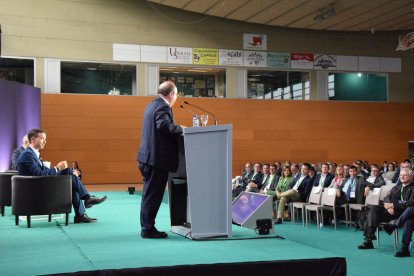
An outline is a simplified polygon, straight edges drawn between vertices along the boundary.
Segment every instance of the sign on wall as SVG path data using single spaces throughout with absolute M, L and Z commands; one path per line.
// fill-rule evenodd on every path
M 268 52 L 267 55 L 267 65 L 268 67 L 283 68 L 290 68 L 290 61 L 291 57 L 290 53 L 282 53 L 272 52 Z
M 267 54 L 266 52 L 258 51 L 244 51 L 244 59 L 243 57 L 244 66 L 261 67 L 266 67 L 267 61 Z
M 192 62 L 192 48 L 176 47 L 168 47 L 167 50 L 167 61 L 168 63 L 185 64 L 191 64 Z
M 313 67 L 314 55 L 309 53 L 292 53 L 291 56 L 291 68 L 298 69 L 313 69 Z
M 243 34 L 243 49 L 248 50 L 260 50 L 265 51 L 267 48 L 267 35 L 263 34 Z
M 243 51 L 239 50 L 226 50 L 220 49 L 219 52 L 219 65 L 227 65 L 242 66 L 243 64 Z
M 193 48 L 193 64 L 204 65 L 218 65 L 218 49 L 206 48 Z
M 314 57 L 314 69 L 321 70 L 335 70 L 337 66 L 337 58 L 335 55 L 315 54 Z

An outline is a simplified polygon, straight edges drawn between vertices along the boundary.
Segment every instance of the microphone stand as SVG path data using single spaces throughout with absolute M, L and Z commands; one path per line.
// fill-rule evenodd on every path
M 182 105 L 180 105 L 180 109 L 181 108 L 190 113 L 191 114 L 196 116 L 198 121 L 199 121 L 199 125 L 201 125 L 201 120 L 199 116 L 195 113 L 186 108 Z
M 184 101 L 184 104 L 187 104 L 194 107 L 207 113 L 213 116 L 215 124 L 216 125 L 218 125 L 218 123 L 215 115 L 212 113 L 200 107 L 194 105 L 186 101 Z

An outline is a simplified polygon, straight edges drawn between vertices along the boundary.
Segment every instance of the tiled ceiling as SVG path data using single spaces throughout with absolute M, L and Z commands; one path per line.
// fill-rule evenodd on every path
M 157 9 L 161 5 L 168 6 L 209 16 L 214 16 L 251 23 L 263 24 L 272 26 L 320 30 L 349 31 L 372 31 L 414 30 L 414 0 L 408 0 L 294 0 L 148 0 L 153 8 Z

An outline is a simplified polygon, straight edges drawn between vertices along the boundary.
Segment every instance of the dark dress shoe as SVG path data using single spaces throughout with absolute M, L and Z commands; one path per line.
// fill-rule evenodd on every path
M 408 249 L 401 249 L 401 250 L 396 252 L 394 256 L 397 257 L 409 257 L 410 255 L 410 251 L 409 253 Z
M 83 216 L 75 216 L 74 219 L 74 223 L 87 223 L 96 222 L 97 220 L 96 218 L 92 218 L 88 217 L 85 213 Z
M 159 230 L 150 231 L 142 230 L 141 232 L 141 236 L 142 238 L 157 239 L 161 239 L 166 238 L 168 237 L 167 233 L 158 231 Z
M 85 208 L 89 208 L 93 206 L 94 205 L 95 205 L 99 204 L 103 202 L 107 199 L 107 196 L 105 196 L 100 198 L 94 197 L 96 196 L 91 196 L 91 197 L 86 200 L 85 199 L 84 205 L 85 203 Z
M 387 224 L 383 225 L 383 228 L 385 232 L 389 235 L 391 235 L 397 227 L 395 224 Z
M 373 245 L 372 241 L 365 241 L 364 243 L 358 246 L 358 249 L 372 249 L 374 248 Z
M 281 218 L 277 218 L 275 222 L 275 224 L 282 224 L 282 219 Z

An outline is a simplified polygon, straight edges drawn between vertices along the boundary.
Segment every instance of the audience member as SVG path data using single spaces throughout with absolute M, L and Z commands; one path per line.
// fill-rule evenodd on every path
M 279 199 L 279 204 L 278 209 L 277 218 L 275 223 L 279 224 L 282 223 L 282 219 L 285 206 L 285 203 L 290 202 L 306 202 L 308 196 L 312 188 L 312 184 L 309 175 L 310 163 L 304 163 L 301 168 L 301 173 L 299 177 L 290 184 L 289 188 L 286 192 L 280 193 L 276 193 L 277 199 Z
M 328 165 L 329 167 L 328 172 L 333 175 L 334 175 L 336 170 L 337 164 L 335 163 L 329 163 Z
M 392 182 L 396 174 L 396 170 L 395 165 L 394 163 L 390 163 L 389 165 L 388 163 L 388 168 L 382 175 L 385 181 L 388 182 Z
M 351 166 L 349 171 L 350 177 L 344 180 L 342 184 L 337 191 L 337 197 L 336 204 L 341 205 L 347 203 L 351 203 L 364 204 L 365 200 L 365 188 L 366 186 L 364 177 L 360 175 L 357 175 L 357 170 L 356 166 Z
M 392 183 L 396 183 L 399 184 L 401 180 L 399 176 L 400 172 L 403 169 L 401 168 L 405 168 L 412 169 L 412 168 L 411 164 L 409 160 L 406 160 L 400 164 L 399 169 L 394 177 L 394 180 L 393 178 Z
M 377 164 L 373 164 L 372 166 L 371 164 L 371 171 L 370 176 L 366 179 L 365 196 L 365 197 L 368 195 L 369 191 L 375 188 L 378 188 L 386 184 L 385 181 L 381 175 L 380 177 L 380 172 L 379 168 Z
M 242 176 L 237 176 L 233 179 L 232 183 L 233 185 L 233 189 L 237 188 L 241 186 L 247 187 L 247 185 L 250 181 L 250 180 L 253 175 L 252 163 L 246 163 L 244 173 L 243 172 Z
M 70 168 L 68 168 L 67 161 L 60 161 L 54 168 L 50 168 L 45 167 L 40 156 L 40 151 L 46 146 L 46 134 L 44 130 L 40 129 L 31 129 L 28 134 L 29 145 L 26 150 L 21 153 L 18 159 L 18 169 L 20 175 L 29 176 L 60 175 L 72 175 L 72 204 L 75 212 L 74 223 L 86 223 L 95 222 L 97 219 L 88 217 L 85 212 L 85 207 L 88 208 L 101 203 L 106 200 L 106 196 L 99 198 L 90 195 L 82 183 L 77 176 L 77 171 L 74 171 Z
M 274 193 L 280 177 L 276 172 L 277 171 L 277 167 L 275 164 L 271 164 L 270 167 L 270 174 L 267 181 L 266 180 L 266 185 L 263 185 L 261 191 L 260 189 L 260 193 L 265 194 L 267 194 L 268 191 L 272 191 Z
M 22 145 L 19 147 L 13 150 L 11 159 L 12 163 L 12 169 L 14 170 L 18 170 L 17 165 L 17 161 L 21 153 L 29 146 L 29 142 L 27 134 L 24 136 L 22 140 Z
M 409 245 L 412 239 L 412 235 L 414 228 L 414 207 L 408 207 L 395 222 L 395 224 L 385 224 L 383 227 L 386 232 L 391 235 L 393 231 L 397 228 L 403 228 L 402 241 L 402 245 L 399 251 L 395 253 L 394 257 L 406 257 L 410 256 Z
M 77 162 L 73 162 L 72 166 L 72 170 L 77 172 L 78 178 L 81 179 L 82 177 L 82 173 L 81 169 L 80 169 L 78 164 Z
M 241 192 L 245 191 L 247 187 L 251 184 L 256 184 L 257 186 L 260 182 L 261 184 L 263 173 L 262 175 L 261 169 L 261 165 L 260 163 L 256 163 L 254 166 L 254 171 L 250 179 L 246 179 L 247 184 L 234 189 L 233 188 L 232 194 L 233 198 L 237 197 Z
M 262 174 L 261 179 L 256 182 L 255 181 L 251 181 L 248 185 L 246 189 L 247 192 L 259 192 L 262 188 L 263 187 L 267 185 L 270 177 L 270 165 L 267 163 L 266 163 L 262 165 Z
M 350 165 L 348 164 L 344 164 L 346 165 L 343 165 L 344 172 L 344 176 L 345 178 L 349 178 L 350 176 L 349 171 Z
M 276 187 L 274 191 L 270 190 L 267 191 L 266 194 L 271 195 L 274 197 L 274 200 L 278 198 L 277 197 L 276 194 L 279 193 L 279 194 L 284 192 L 288 190 L 289 188 L 289 186 L 293 180 L 293 178 L 290 167 L 288 166 L 286 166 L 283 171 L 282 174 L 282 175 L 279 179 Z
M 384 205 L 372 205 L 368 206 L 368 212 L 364 220 L 363 226 L 364 228 L 364 243 L 357 247 L 360 249 L 374 249 L 372 241 L 376 239 L 375 232 L 380 222 L 386 222 L 397 219 L 408 207 L 414 206 L 414 184 L 412 183 L 413 177 L 413 173 L 411 169 L 406 168 L 402 168 L 400 174 L 400 184 L 395 185 L 391 190 L 388 196 L 384 198 Z M 407 244 L 403 245 L 405 254 L 408 248 Z M 407 243 L 407 240 L 403 241 Z
M 329 166 L 327 163 L 323 163 L 321 167 L 321 173 L 317 175 L 315 181 L 313 182 L 313 186 L 315 186 L 328 187 L 331 183 L 334 178 L 334 175 L 330 173 L 329 172 Z
M 385 174 L 389 169 L 388 165 L 389 167 L 389 165 L 387 161 L 383 161 L 383 165 L 380 169 L 380 173 L 383 174 Z
M 336 175 L 332 180 L 329 186 L 329 188 L 333 188 L 340 189 L 340 187 L 342 187 L 346 178 L 345 177 L 344 172 L 344 168 L 342 165 L 338 165 L 338 166 L 336 169 Z
M 290 167 L 291 169 L 292 175 L 295 180 L 299 178 L 301 174 L 300 175 L 300 171 L 299 164 L 295 163 L 293 163 L 293 165 L 292 163 Z

